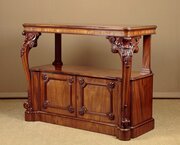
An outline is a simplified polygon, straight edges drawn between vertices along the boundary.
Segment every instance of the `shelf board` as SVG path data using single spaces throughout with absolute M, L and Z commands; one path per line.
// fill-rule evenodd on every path
M 45 65 L 41 66 L 33 67 L 29 70 L 34 71 L 46 72 L 53 73 L 57 73 L 66 74 L 82 76 L 95 77 L 101 78 L 114 79 L 121 79 L 122 77 L 122 71 L 119 69 L 112 69 L 100 68 L 89 66 L 73 66 L 65 65 L 61 67 L 59 67 L 52 65 Z M 131 76 L 131 80 L 132 80 L 152 75 L 152 74 L 145 75 L 141 75 L 139 71 L 132 71 Z

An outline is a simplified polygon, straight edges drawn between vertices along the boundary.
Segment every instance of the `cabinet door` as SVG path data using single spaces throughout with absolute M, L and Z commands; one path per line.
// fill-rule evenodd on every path
M 47 73 L 41 73 L 40 81 L 41 85 L 41 101 L 42 99 L 41 106 L 41 110 L 43 111 L 61 114 L 66 115 L 74 116 L 75 114 L 75 76 L 57 74 Z
M 109 122 L 114 123 L 112 122 L 117 122 L 118 119 L 117 114 L 118 107 L 117 105 L 120 99 L 119 84 L 114 80 L 99 79 L 95 78 L 83 77 L 78 77 L 77 80 L 77 95 L 78 99 L 77 103 L 78 109 L 78 117 L 86 119 L 98 121 L 103 122 Z

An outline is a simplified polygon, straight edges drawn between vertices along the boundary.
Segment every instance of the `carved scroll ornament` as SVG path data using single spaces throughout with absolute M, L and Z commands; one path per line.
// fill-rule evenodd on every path
M 114 120 L 115 118 L 114 114 L 112 113 L 107 113 L 107 115 L 110 120 Z
M 129 119 L 127 114 L 128 112 L 127 113 L 128 109 L 127 111 L 128 106 L 126 105 L 125 104 L 122 108 L 122 117 L 121 124 L 121 128 L 126 129 L 130 127 L 130 119 Z
M 70 105 L 67 107 L 67 109 L 70 113 L 74 113 L 74 107 Z
M 25 35 L 25 37 L 23 45 L 20 51 L 20 53 L 22 60 L 23 66 L 26 74 L 26 78 L 29 84 L 28 88 L 30 88 L 30 79 L 29 64 L 28 55 L 30 50 L 32 47 L 36 47 L 37 45 L 37 40 L 41 34 L 42 33 L 34 32 L 23 32 L 23 35 Z
M 24 32 L 21 34 L 25 36 L 25 37 L 24 41 L 23 46 L 21 49 L 21 58 L 23 56 L 26 51 L 31 49 L 32 47 L 36 47 L 37 45 L 37 41 L 38 39 L 41 34 L 42 33 L 34 32 L 30 32 L 32 33 L 28 32 L 28 33 Z
M 26 101 L 23 105 L 26 110 L 27 113 L 30 113 L 32 111 L 32 107 L 30 102 L 28 101 Z
M 23 105 L 26 110 L 26 113 L 31 113 L 33 111 L 32 106 L 31 98 L 30 97 L 30 93 L 28 91 L 28 100 L 26 102 L 25 101 Z
M 110 111 L 111 112 L 107 113 L 107 115 L 110 120 L 114 120 L 115 117 L 113 113 L 113 90 L 115 87 L 115 83 L 113 82 L 109 82 L 107 85 L 108 91 L 109 89 L 110 97 Z
M 82 106 L 79 111 L 79 114 L 82 116 L 88 111 L 86 107 L 84 106 Z
M 40 34 L 41 33 L 35 32 L 27 32 L 29 33 L 23 32 L 23 35 L 25 35 L 25 37 L 23 45 L 20 51 L 20 54 L 22 61 L 26 76 L 26 78 L 28 82 L 28 101 L 24 103 L 24 108 L 25 108 L 27 113 L 31 112 L 33 109 L 32 110 L 31 91 L 31 84 L 30 82 L 31 78 L 29 69 L 29 65 L 28 56 L 29 52 L 32 47 L 36 47 L 37 45 L 37 39 L 39 38 Z
M 43 73 L 41 76 L 44 82 L 47 83 L 49 79 L 47 75 L 48 74 Z
M 122 60 L 124 61 L 125 65 L 127 65 L 128 67 L 129 61 L 131 61 L 131 57 L 133 56 L 133 53 L 137 53 L 139 49 L 138 45 L 139 43 L 140 37 L 122 37 L 108 36 L 107 38 L 110 42 L 112 45 L 111 51 L 114 53 L 119 53 L 119 56 L 120 54 Z

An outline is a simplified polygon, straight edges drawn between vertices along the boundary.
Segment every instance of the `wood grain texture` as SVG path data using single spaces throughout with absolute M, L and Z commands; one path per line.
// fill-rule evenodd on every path
M 153 80 L 153 76 L 151 73 L 151 76 L 147 77 L 146 77 L 143 79 L 136 80 L 131 83 L 131 111 L 132 109 L 131 116 L 132 120 L 131 125 L 134 126 L 142 122 L 152 118 L 152 104 Z
M 40 84 L 39 77 L 40 79 L 39 74 L 40 76 L 39 72 L 31 72 L 31 87 L 32 97 L 31 95 L 32 101 L 32 110 L 35 111 L 39 111 L 41 107 L 41 103 L 42 101 L 40 95 L 41 97 L 41 94 L 39 90 L 40 90 Z
M 31 76 L 29 68 L 29 53 L 31 49 L 32 48 L 37 46 L 37 41 L 39 37 L 42 34 L 37 32 L 29 33 L 23 32 L 23 34 L 25 37 L 23 45 L 20 51 L 20 54 L 23 66 L 25 73 L 26 79 L 28 83 L 28 101 L 24 103 L 24 108 L 25 108 L 27 113 L 30 113 L 32 110 L 32 102 L 31 81 Z
M 61 47 L 62 39 L 61 41 L 62 37 L 61 34 L 59 34 L 55 33 L 55 61 L 54 59 L 53 65 L 60 66 L 64 65 L 63 64 L 62 59 L 62 57 L 61 50 L 62 52 Z
M 50 65 L 42 65 L 44 66 L 39 66 L 30 68 L 31 71 L 39 71 L 52 73 L 56 73 L 69 74 L 85 76 L 90 77 L 104 78 L 111 79 L 121 79 L 122 77 L 122 69 L 115 69 L 99 68 L 91 66 L 78 66 L 64 65 L 61 67 Z M 141 76 L 140 73 L 140 71 L 132 71 L 131 74 L 131 80 L 133 80 L 147 76 L 151 75 L 149 74 Z
M 41 121 L 50 123 L 57 124 L 70 127 L 81 129 L 88 130 L 90 131 L 102 133 L 111 135 L 115 135 L 115 133 L 116 125 L 114 124 L 106 123 L 90 120 L 83 119 L 81 118 L 66 116 L 56 114 L 47 112 L 37 111 L 39 112 L 34 112 L 34 115 L 33 113 L 29 114 L 28 118 L 34 118 L 35 121 Z
M 146 35 L 144 36 L 143 37 L 143 55 L 142 60 L 143 58 L 142 63 L 142 68 L 141 73 L 142 75 L 151 73 L 151 35 Z
M 75 77 L 67 75 L 53 74 L 45 73 L 41 73 L 40 76 L 41 94 L 41 99 L 42 101 L 41 106 L 41 110 L 49 112 L 52 112 L 60 114 L 67 115 L 75 116 L 75 110 L 74 112 L 75 106 Z M 46 77 L 48 78 L 44 78 L 44 74 Z
M 27 32 L 37 32 L 52 33 L 71 34 L 75 34 L 92 35 L 96 35 L 111 36 L 115 36 L 128 37 L 146 35 L 155 34 L 155 31 L 157 26 L 153 25 L 145 26 L 95 26 L 91 25 L 87 26 L 75 25 L 69 25 L 45 24 L 26 24 L 28 23 L 24 24 L 23 23 L 24 29 Z
M 155 34 L 156 26 L 87 26 L 65 25 L 33 24 L 24 24 L 25 40 L 21 52 L 21 56 L 28 83 L 28 101 L 24 104 L 26 121 L 42 121 L 78 128 L 103 133 L 113 135 L 122 140 L 129 140 L 145 133 L 154 128 L 154 120 L 152 117 L 152 101 L 153 79 L 150 64 L 151 34 Z M 122 70 L 103 69 L 85 66 L 63 66 L 61 58 L 61 37 L 63 33 L 68 34 L 101 35 L 106 36 L 110 43 L 112 52 L 120 54 L 120 60 L 122 64 Z M 55 33 L 55 59 L 52 65 L 48 65 L 30 68 L 29 69 L 28 55 L 31 48 L 37 46 L 37 40 L 41 32 L 48 33 Z M 132 71 L 132 58 L 134 54 L 138 52 L 139 48 L 138 46 L 139 42 L 143 36 L 143 48 L 142 71 L 138 72 Z
M 152 76 L 144 76 L 135 80 L 130 80 L 130 108 L 129 112 L 130 118 L 130 125 L 129 129 L 121 127 L 124 110 L 122 110 L 122 79 L 117 80 L 112 79 L 100 78 L 88 77 L 71 74 L 63 74 L 59 73 L 57 74 L 38 71 L 32 71 L 32 91 L 33 109 L 30 113 L 26 112 L 25 115 L 27 121 L 36 121 L 36 120 L 58 124 L 92 131 L 113 135 L 122 140 L 129 140 L 130 138 L 134 138 L 145 133 L 150 130 L 154 128 L 154 121 L 152 118 Z M 75 89 L 72 90 L 72 95 L 74 95 L 72 103 L 73 104 L 74 112 L 70 113 L 66 107 L 70 104 L 70 91 L 69 87 L 67 83 L 69 78 L 74 78 L 75 81 L 74 86 Z M 83 115 L 79 114 L 79 112 L 83 105 L 87 109 Z M 51 105 L 44 108 L 44 100 L 48 100 Z M 109 117 L 108 113 L 114 114 L 114 118 Z M 84 83 L 80 84 L 78 80 L 82 80 L 83 77 Z M 50 86 L 45 88 L 45 84 Z M 48 75 L 42 77 L 42 74 Z M 112 89 L 112 97 L 111 94 L 111 87 Z M 84 88 L 82 90 L 81 84 Z M 40 108 L 38 107 L 40 104 Z
M 78 99 L 77 97 L 78 103 L 77 101 L 78 109 L 79 110 L 81 110 L 83 106 L 84 108 L 85 106 L 86 110 L 84 113 L 85 114 L 78 114 L 78 117 L 88 119 L 94 120 L 102 122 L 116 122 L 117 124 L 118 116 L 117 111 L 116 109 L 118 105 L 117 104 L 119 87 L 120 87 L 117 81 L 115 80 L 98 79 L 85 77 L 78 77 L 77 80 L 77 93 Z M 109 85 L 113 83 L 113 85 L 111 86 Z M 81 81 L 84 81 L 82 84 Z

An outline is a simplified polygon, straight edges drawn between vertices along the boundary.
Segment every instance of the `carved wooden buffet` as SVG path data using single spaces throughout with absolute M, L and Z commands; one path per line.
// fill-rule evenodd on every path
M 154 127 L 154 120 L 152 117 L 152 102 L 153 80 L 153 76 L 150 65 L 151 34 L 155 34 L 156 26 L 152 25 L 148 26 L 86 26 L 64 25 L 34 24 L 24 24 L 24 31 L 25 39 L 21 51 L 21 56 L 23 65 L 28 83 L 28 100 L 24 104 L 25 110 L 25 121 L 42 121 L 91 131 L 113 135 L 122 140 L 129 140 L 145 133 L 153 129 Z M 122 63 L 122 70 L 101 69 L 85 66 L 69 66 L 63 65 L 61 58 L 61 42 L 62 34 L 89 35 L 104 36 L 110 43 L 112 52 L 120 54 L 120 60 Z M 37 41 L 41 33 L 51 33 L 55 35 L 55 59 L 52 65 L 48 65 L 37 67 L 29 68 L 29 64 L 28 57 L 30 49 L 37 46 Z M 138 46 L 141 38 L 143 42 L 142 68 L 139 72 L 131 71 L 132 67 L 132 60 L 133 54 L 138 52 Z

